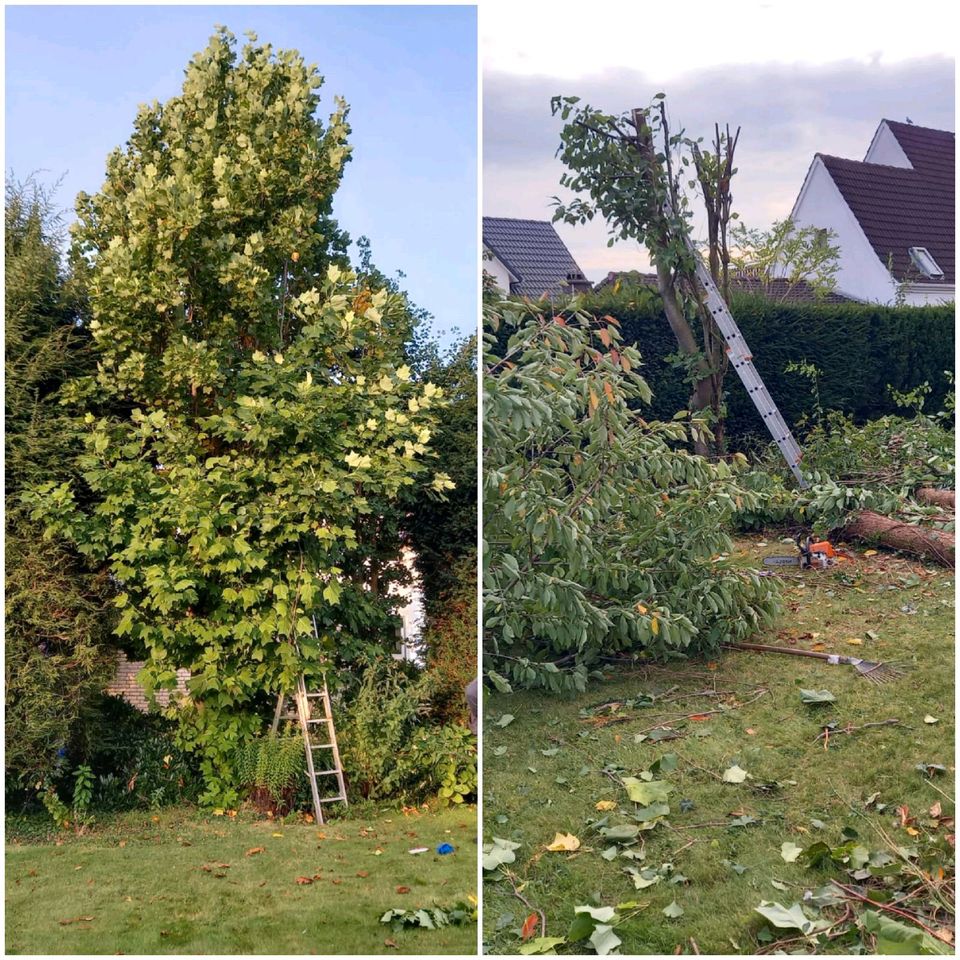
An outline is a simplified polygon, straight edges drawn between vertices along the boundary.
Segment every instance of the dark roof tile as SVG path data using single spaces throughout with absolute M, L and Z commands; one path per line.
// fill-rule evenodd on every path
M 524 296 L 539 298 L 544 295 L 551 297 L 590 287 L 589 283 L 550 222 L 523 219 L 483 217 L 483 243 L 520 279 L 511 292 Z
M 818 154 L 860 225 L 877 255 L 885 266 L 890 261 L 895 278 L 915 282 L 938 282 L 948 285 L 955 283 L 955 177 L 955 137 L 953 133 L 892 121 L 886 121 L 914 169 L 844 159 L 824 154 Z M 921 275 L 909 256 L 909 247 L 925 247 L 945 274 L 940 282 Z

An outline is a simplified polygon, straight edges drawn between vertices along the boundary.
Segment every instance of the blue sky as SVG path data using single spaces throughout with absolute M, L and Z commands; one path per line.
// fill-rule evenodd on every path
M 332 112 L 334 94 L 343 95 L 351 107 L 353 157 L 335 202 L 335 215 L 354 240 L 363 234 L 371 238 L 374 262 L 387 274 L 406 273 L 401 282 L 416 303 L 434 314 L 436 331 L 472 332 L 476 326 L 478 287 L 477 248 L 477 50 L 475 9 L 469 7 L 257 6 L 23 6 L 6 8 L 6 170 L 20 179 L 37 170 L 46 183 L 65 175 L 57 199 L 70 212 L 77 191 L 95 192 L 102 183 L 107 152 L 128 139 L 138 104 L 178 94 L 186 64 L 205 45 L 216 24 L 224 24 L 243 41 L 243 32 L 252 30 L 276 48 L 296 48 L 326 77 L 319 112 L 323 119 Z

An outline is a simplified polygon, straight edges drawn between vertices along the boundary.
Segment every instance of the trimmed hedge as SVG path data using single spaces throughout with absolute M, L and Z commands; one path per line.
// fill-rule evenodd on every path
M 802 416 L 812 414 L 814 404 L 807 378 L 784 372 L 788 362 L 807 361 L 822 371 L 819 381 L 820 401 L 823 410 L 843 410 L 860 423 L 898 412 L 886 386 L 905 392 L 926 381 L 933 387 L 925 408 L 931 411 L 940 409 L 949 386 L 943 372 L 954 368 L 955 306 L 898 307 L 858 304 L 775 303 L 759 296 L 735 294 L 730 308 L 754 355 L 755 365 L 789 425 L 794 428 Z M 598 316 L 611 315 L 620 321 L 625 343 L 635 343 L 645 361 L 641 372 L 655 392 L 649 416 L 665 420 L 688 405 L 690 388 L 681 371 L 664 359 L 679 350 L 661 310 L 660 297 L 654 289 L 625 285 L 618 293 L 609 288 L 583 298 L 583 309 Z M 728 436 L 732 442 L 767 436 L 762 422 L 733 369 L 724 378 Z

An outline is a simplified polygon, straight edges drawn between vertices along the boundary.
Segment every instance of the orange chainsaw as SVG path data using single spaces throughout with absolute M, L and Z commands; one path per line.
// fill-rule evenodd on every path
M 772 567 L 789 566 L 799 566 L 800 570 L 811 569 L 826 569 L 835 563 L 838 555 L 832 544 L 825 540 L 815 540 L 813 536 L 803 537 L 799 534 L 796 540 L 799 554 L 791 556 L 772 556 L 763 558 L 763 565 Z

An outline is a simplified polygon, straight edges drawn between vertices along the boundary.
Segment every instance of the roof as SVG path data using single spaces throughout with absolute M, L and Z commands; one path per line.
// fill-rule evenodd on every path
M 833 292 L 818 296 L 811 285 L 803 279 L 792 285 L 786 278 L 776 278 L 766 281 L 756 277 L 737 275 L 730 276 L 731 292 L 763 296 L 778 302 L 793 303 L 807 303 L 811 302 L 826 303 L 843 303 L 856 302 L 841 294 Z M 611 286 L 619 280 L 623 283 L 634 283 L 657 288 L 657 278 L 655 274 L 646 274 L 635 271 L 627 272 L 612 272 L 595 286 L 597 290 Z
M 506 218 L 483 217 L 483 243 L 508 269 L 519 280 L 509 292 L 534 298 L 558 296 L 591 286 L 550 222 L 546 221 Z
M 897 280 L 948 285 L 955 284 L 955 133 L 893 121 L 884 121 L 896 138 L 913 168 L 862 162 L 821 154 L 816 155 L 823 163 L 860 225 L 875 252 L 884 265 L 890 264 Z M 909 255 L 909 247 L 925 247 L 943 271 L 944 277 L 938 281 L 919 274 Z

